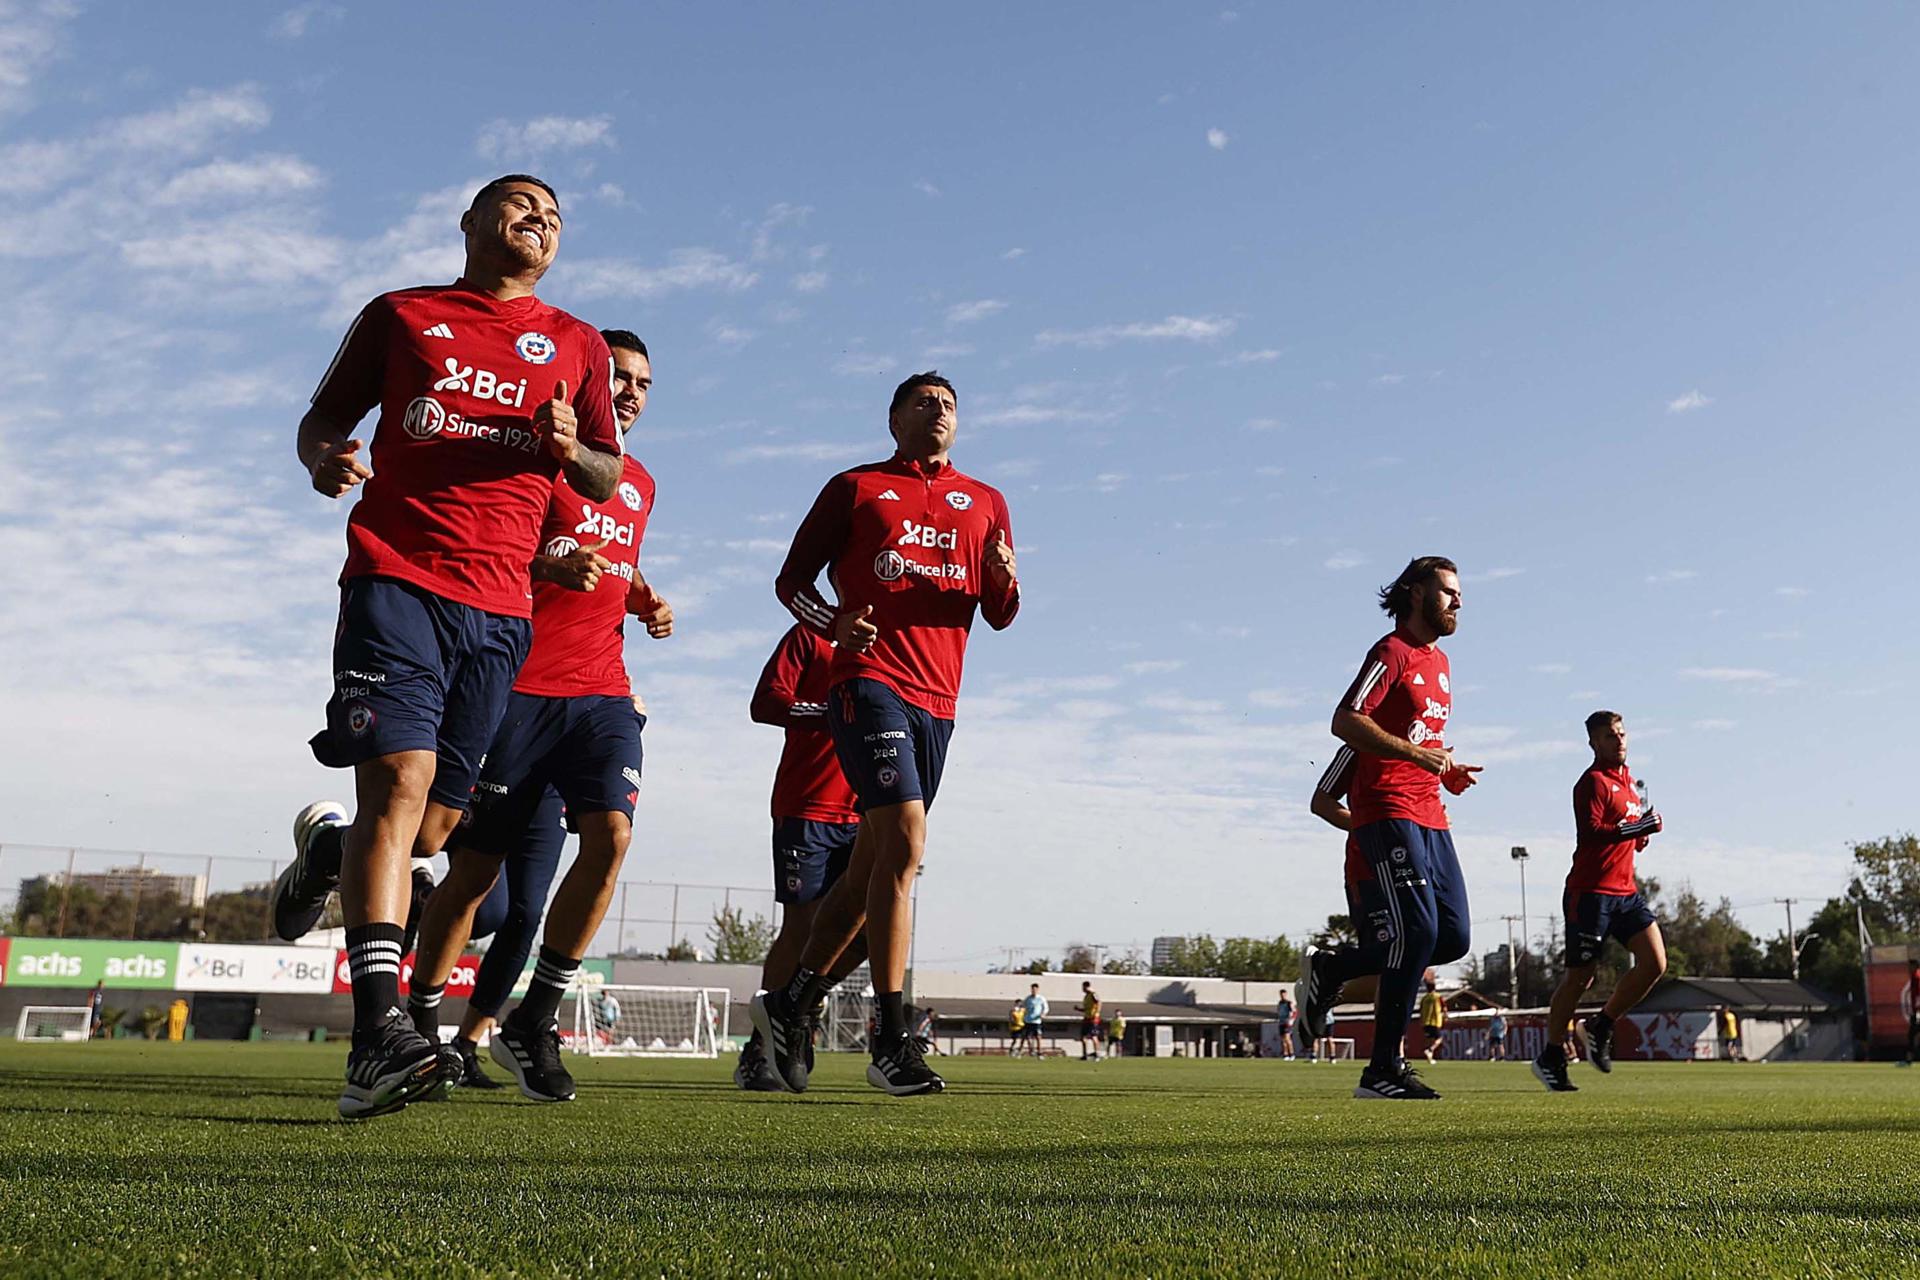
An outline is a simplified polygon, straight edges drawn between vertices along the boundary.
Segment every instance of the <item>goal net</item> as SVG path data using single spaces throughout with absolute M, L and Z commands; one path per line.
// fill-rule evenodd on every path
M 83 1042 L 87 1040 L 90 1027 L 90 1009 L 86 1006 L 30 1006 L 22 1007 L 16 1030 L 16 1040 L 24 1042 Z
M 1316 1043 L 1314 1056 L 1321 1060 L 1350 1061 L 1354 1060 L 1356 1042 L 1353 1038 L 1325 1037 Z
M 730 989 L 718 988 L 619 985 L 604 985 L 580 990 L 575 997 L 574 1031 L 570 1048 L 593 1056 L 718 1057 L 720 1042 L 728 1036 Z

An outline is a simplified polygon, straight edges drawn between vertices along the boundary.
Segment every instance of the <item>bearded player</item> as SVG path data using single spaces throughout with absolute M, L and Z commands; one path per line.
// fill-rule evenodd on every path
M 437 1003 L 471 931 L 475 909 L 486 899 L 505 860 L 519 859 L 536 869 L 555 865 L 564 836 L 558 821 L 559 802 L 580 838 L 578 853 L 553 896 L 533 977 L 519 1006 L 498 1023 L 490 1042 L 491 1057 L 513 1075 L 523 1095 L 536 1101 L 570 1102 L 576 1088 L 560 1057 L 556 1012 L 608 907 L 631 834 L 641 775 L 643 726 L 624 664 L 624 618 L 644 618 L 650 636 L 663 639 L 672 632 L 672 612 L 637 572 L 640 550 L 654 506 L 655 481 L 638 461 L 626 454 L 616 492 L 604 502 L 588 500 L 563 479 L 554 484 L 540 554 L 534 558 L 533 643 L 477 780 L 472 820 L 453 836 L 448 875 L 427 901 L 409 1002 L 419 1022 L 437 1023 Z M 650 359 L 640 338 L 622 329 L 603 334 L 614 355 L 617 418 L 623 435 L 643 411 L 652 380 Z M 530 932 L 494 941 L 502 961 L 481 974 L 459 1038 L 472 1041 L 494 1015 L 524 963 Z M 459 1044 L 445 1070 L 455 1079 L 466 1073 Z M 527 903 L 519 918 L 538 920 L 539 904 Z
M 466 243 L 465 268 L 456 283 L 382 294 L 357 316 L 298 429 L 298 453 L 316 491 L 335 499 L 365 485 L 349 521 L 326 728 L 311 741 L 320 763 L 354 770 L 359 812 L 345 831 L 310 808 L 298 826 L 299 854 L 275 887 L 276 926 L 283 935 L 310 927 L 338 879 L 354 1000 L 354 1030 L 339 1112 L 350 1119 L 389 1113 L 439 1082 L 436 1048 L 420 1036 L 399 1006 L 398 984 L 414 848 L 436 849 L 459 819 L 530 642 L 529 568 L 556 476 L 595 502 L 612 496 L 621 474 L 619 437 L 611 402 L 608 346 L 595 330 L 535 297 L 534 287 L 554 261 L 563 226 L 553 188 L 528 175 L 509 175 L 483 186 L 459 221 Z M 366 457 L 352 430 L 376 406 L 380 413 Z
M 1596 711 L 1584 722 L 1594 759 L 1572 790 L 1577 843 L 1563 896 L 1567 936 L 1566 971 L 1550 1002 L 1547 1045 L 1532 1063 L 1533 1073 L 1550 1092 L 1578 1091 L 1568 1077 L 1568 1059 L 1562 1045 L 1567 1040 L 1578 999 L 1592 983 L 1601 949 L 1610 937 L 1619 940 L 1633 956 L 1633 965 L 1621 978 L 1602 1010 L 1587 1018 L 1581 1028 L 1590 1063 L 1603 1073 L 1611 1072 L 1613 1024 L 1645 997 L 1666 969 L 1666 953 L 1657 918 L 1640 893 L 1635 877 L 1635 857 L 1665 825 L 1659 815 L 1646 807 L 1627 765 L 1628 734 L 1621 717 L 1613 711 Z
M 818 1002 L 844 952 L 865 927 L 877 1014 L 868 1082 L 896 1096 L 940 1091 L 945 1081 L 928 1067 L 906 1021 L 903 988 L 912 924 L 911 890 L 924 850 L 928 810 L 938 788 L 951 732 L 968 636 L 976 610 L 997 631 L 1011 624 L 1021 603 L 1006 502 L 996 489 L 956 470 L 949 457 L 957 432 L 957 401 L 951 382 L 932 371 L 911 376 L 896 388 L 889 407 L 889 429 L 897 447 L 891 459 L 845 471 L 828 482 L 799 528 L 775 585 L 778 596 L 799 621 L 835 641 L 827 719 L 842 768 L 856 795 L 862 823 L 848 870 L 819 906 L 800 964 L 786 990 L 756 995 L 750 1010 L 781 1074 L 792 1086 L 808 1011 Z M 825 569 L 839 597 L 829 604 L 814 584 Z
M 1389 930 L 1376 999 L 1374 1050 L 1354 1094 L 1364 1099 L 1417 1100 L 1439 1098 L 1404 1061 L 1401 1050 L 1415 989 L 1430 964 L 1446 964 L 1465 955 L 1470 942 L 1467 894 L 1440 794 L 1443 779 L 1457 793 L 1474 784 L 1479 767 L 1456 765 L 1445 742 L 1452 709 L 1449 664 L 1437 641 L 1455 632 L 1462 597 L 1455 564 L 1443 557 L 1414 558 L 1393 583 L 1379 591 L 1380 607 L 1394 619 L 1394 630 L 1376 642 L 1334 714 L 1331 731 L 1356 753 L 1349 795 L 1354 840 L 1371 868 L 1387 907 Z

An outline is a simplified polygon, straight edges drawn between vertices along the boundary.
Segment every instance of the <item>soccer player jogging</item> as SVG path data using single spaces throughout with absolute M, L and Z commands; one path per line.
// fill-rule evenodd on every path
M 1435 981 L 1430 975 L 1425 982 L 1425 988 L 1419 1002 L 1420 1019 L 1425 1040 L 1423 1048 L 1424 1055 L 1430 1064 L 1444 1048 L 1444 1030 L 1446 1011 L 1444 1002 L 1437 992 Z
M 621 470 L 606 344 L 595 330 L 533 296 L 558 247 L 563 221 L 552 187 L 524 174 L 486 183 L 461 218 L 467 258 L 459 281 L 379 295 L 355 319 L 298 429 L 298 453 L 316 491 L 336 499 L 365 486 L 349 519 L 326 729 L 311 742 L 321 764 L 355 770 L 358 815 L 342 834 L 337 806 L 312 806 L 297 823 L 298 856 L 275 888 L 276 930 L 297 937 L 317 919 L 338 878 L 356 1015 L 340 1114 L 361 1118 L 391 1112 L 438 1083 L 437 1054 L 399 1008 L 398 982 L 414 848 L 437 849 L 460 816 L 530 640 L 528 574 L 556 475 L 596 502 L 613 495 Z M 352 430 L 375 407 L 380 411 L 367 458 Z
M 609 499 L 594 502 L 562 479 L 553 485 L 539 554 L 533 561 L 532 645 L 479 773 L 471 822 L 453 835 L 448 875 L 427 902 L 409 1003 L 417 1020 L 433 1026 L 441 992 L 470 935 L 474 915 L 509 858 L 527 864 L 515 882 L 542 895 L 521 905 L 518 930 L 489 947 L 448 1073 L 462 1076 L 469 1049 L 518 976 L 564 839 L 558 809 L 580 836 L 579 849 L 552 900 L 533 978 L 519 1006 L 498 1024 L 489 1045 L 493 1060 L 512 1074 L 525 1097 L 540 1101 L 571 1101 L 575 1084 L 561 1062 L 556 1012 L 605 913 L 630 839 L 641 774 L 643 717 L 636 708 L 624 662 L 624 619 L 639 615 L 656 640 L 672 633 L 672 612 L 638 573 L 640 551 L 654 506 L 655 480 L 637 460 L 623 455 L 621 478 Z M 651 361 L 640 338 L 622 329 L 603 334 L 612 351 L 616 378 L 615 410 L 623 435 L 642 413 L 652 380 Z
M 856 794 L 862 826 L 848 870 L 819 906 L 799 967 L 787 989 L 754 997 L 752 1015 L 790 1086 L 806 1012 L 817 1002 L 847 946 L 865 927 L 878 1017 L 868 1081 L 896 1096 L 940 1091 L 945 1081 L 926 1064 L 906 1025 L 903 990 L 912 919 L 910 891 L 924 851 L 928 808 L 936 794 L 952 729 L 968 635 L 976 609 L 996 631 L 1013 622 L 1020 600 L 1007 506 L 998 490 L 958 471 L 948 457 L 957 432 L 957 402 L 951 382 L 932 371 L 910 376 L 896 389 L 889 407 L 889 428 L 897 447 L 891 459 L 843 472 L 828 482 L 797 532 L 776 582 L 777 595 L 799 621 L 836 641 L 827 719 L 842 767 Z M 830 605 L 814 585 L 825 568 L 839 597 Z
M 1550 1002 L 1546 1046 L 1531 1064 L 1533 1073 L 1550 1092 L 1578 1091 L 1568 1078 L 1568 1059 L 1562 1046 L 1568 1038 L 1577 1001 L 1592 983 L 1600 951 L 1609 937 L 1619 939 L 1633 956 L 1633 965 L 1621 979 L 1601 1011 L 1589 1017 L 1581 1028 L 1588 1058 L 1602 1073 L 1612 1070 L 1611 1043 L 1615 1022 L 1646 996 L 1666 968 L 1666 953 L 1656 917 L 1639 893 L 1635 877 L 1635 856 L 1663 826 L 1661 817 L 1647 808 L 1627 764 L 1628 733 L 1620 715 L 1603 709 L 1587 717 L 1585 724 L 1594 760 L 1572 789 L 1577 843 L 1563 896 L 1567 942 L 1565 974 Z
M 1309 806 L 1314 815 L 1348 835 L 1344 847 L 1344 890 L 1357 943 L 1349 947 L 1321 947 L 1310 944 L 1305 950 L 1300 980 L 1296 984 L 1297 1018 L 1302 1052 L 1314 1058 L 1315 1043 L 1329 1034 L 1331 1012 L 1344 995 L 1357 1000 L 1372 1000 L 1377 992 L 1373 979 L 1384 966 L 1392 931 L 1392 912 L 1354 835 L 1352 815 L 1346 803 L 1358 757 L 1352 748 L 1342 744 L 1320 778 Z
M 784 729 L 784 744 L 774 779 L 771 802 L 775 897 L 783 908 L 782 923 L 763 963 L 762 990 L 785 989 L 797 968 L 820 900 L 845 871 L 860 827 L 855 797 L 841 769 L 826 720 L 833 645 L 815 629 L 797 623 L 783 637 L 763 668 L 749 707 L 752 720 Z M 735 1072 L 736 1084 L 750 1091 L 784 1091 L 788 1085 L 767 1057 L 763 1039 L 757 1027 L 742 1050 Z M 818 1006 L 804 1010 L 801 1042 L 788 1067 L 802 1082 L 811 1071 L 814 1033 L 820 1016 Z M 836 966 L 835 980 L 856 968 L 866 953 L 863 935 L 848 947 Z
M 1436 641 L 1455 632 L 1462 597 L 1455 564 L 1431 555 L 1412 560 L 1394 582 L 1380 591 L 1380 605 L 1395 621 L 1394 631 L 1376 642 L 1334 714 L 1331 731 L 1357 754 L 1349 794 L 1354 838 L 1380 886 L 1389 912 L 1389 933 L 1376 1001 L 1374 1051 L 1355 1091 L 1356 1098 L 1396 1100 L 1439 1098 L 1400 1056 L 1415 987 L 1431 964 L 1446 964 L 1467 954 L 1470 939 L 1466 888 L 1439 793 L 1443 780 L 1456 794 L 1475 782 L 1479 767 L 1456 765 L 1445 741 L 1451 710 L 1450 665 Z

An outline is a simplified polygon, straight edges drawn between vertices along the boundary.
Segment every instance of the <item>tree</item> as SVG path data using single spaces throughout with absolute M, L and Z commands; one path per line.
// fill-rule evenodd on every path
M 1036 976 L 1042 975 L 1050 971 L 1053 962 L 1047 958 L 1038 958 L 1027 963 L 1023 968 L 1017 971 Z
M 1092 947 L 1077 943 L 1069 946 L 1061 965 L 1061 972 L 1079 974 L 1092 974 L 1098 971 L 1095 951 Z
M 1912 832 L 1901 835 L 1851 845 L 1858 886 L 1882 910 L 1889 932 L 1907 936 L 1920 935 L 1920 841 Z
M 1148 966 L 1137 950 L 1130 950 L 1125 957 L 1109 957 L 1101 967 L 1101 972 L 1105 974 L 1128 976 L 1145 975 L 1148 971 Z
M 661 958 L 671 962 L 694 962 L 700 960 L 700 953 L 687 939 L 683 938 L 671 944 Z
M 1176 940 L 1170 949 L 1168 962 L 1153 969 L 1153 973 L 1171 976 L 1213 977 L 1244 981 L 1290 981 L 1299 977 L 1299 953 L 1288 939 L 1229 938 L 1222 942 L 1204 934 Z
M 777 932 L 772 922 L 758 914 L 748 918 L 740 908 L 728 906 L 716 911 L 706 934 L 715 963 L 762 964 Z
M 1327 919 L 1325 926 L 1314 934 L 1310 940 L 1314 946 L 1340 948 L 1357 946 L 1359 942 L 1358 932 L 1351 916 L 1346 914 L 1331 914 Z
M 1688 884 L 1670 901 L 1655 902 L 1668 957 L 1668 972 L 1675 977 L 1690 976 L 1718 977 L 1739 976 L 1758 976 L 1763 961 L 1759 944 L 1734 916 L 1730 900 L 1723 896 L 1712 909 Z

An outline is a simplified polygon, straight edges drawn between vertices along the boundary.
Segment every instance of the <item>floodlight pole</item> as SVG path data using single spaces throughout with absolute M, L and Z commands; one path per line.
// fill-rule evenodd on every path
M 1521 941 L 1523 954 L 1529 944 L 1527 934 L 1527 906 L 1525 868 L 1530 855 L 1525 846 L 1512 846 L 1510 852 L 1510 858 L 1519 866 L 1521 905 L 1520 919 L 1521 929 Z M 1517 967 L 1514 978 L 1516 1007 L 1520 988 Z
M 1775 898 L 1774 902 L 1784 905 L 1786 913 L 1787 927 L 1786 939 L 1789 946 L 1792 978 L 1797 982 L 1800 976 L 1799 967 L 1800 945 L 1797 941 L 1794 932 L 1792 907 L 1797 900 L 1790 898 Z
M 1506 915 L 1501 918 L 1507 923 L 1507 955 L 1509 970 L 1509 1008 L 1520 1008 L 1518 1001 L 1516 953 L 1514 935 L 1514 925 L 1521 918 L 1513 915 Z

